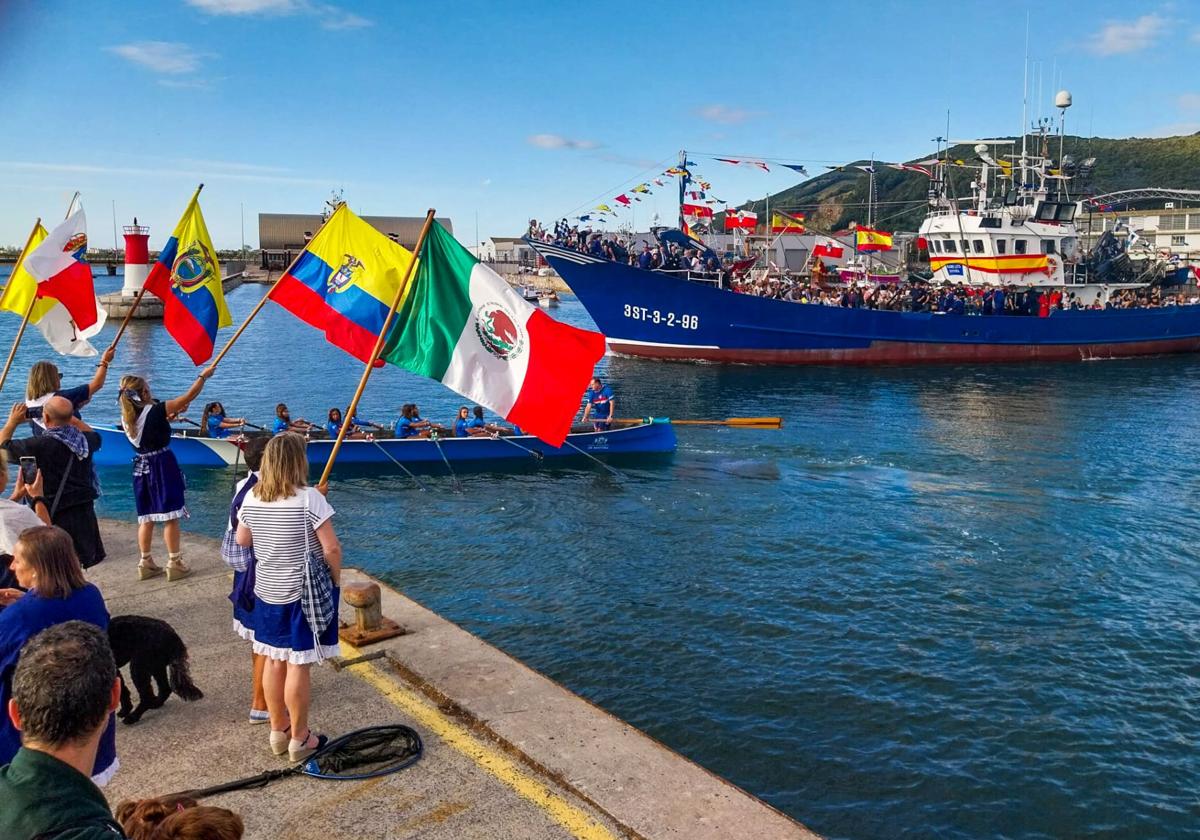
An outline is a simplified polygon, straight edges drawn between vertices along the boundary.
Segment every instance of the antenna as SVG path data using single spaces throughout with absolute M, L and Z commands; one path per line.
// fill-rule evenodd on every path
M 1025 27 L 1025 46 L 1021 128 L 1021 158 L 1020 162 L 1021 180 L 1022 185 L 1025 180 L 1025 161 L 1027 153 L 1026 135 L 1027 123 L 1028 80 L 1029 70 L 1029 13 L 1027 9 Z

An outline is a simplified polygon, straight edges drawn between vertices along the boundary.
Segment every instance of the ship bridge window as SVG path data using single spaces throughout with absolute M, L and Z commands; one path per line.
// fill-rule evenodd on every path
M 1059 222 L 1068 223 L 1073 221 L 1077 207 L 1076 203 L 1065 201 L 1043 201 L 1036 207 L 1035 220 L 1042 222 Z
M 1007 240 L 1001 238 L 995 239 L 995 246 L 996 254 L 1003 255 L 1007 253 Z
M 961 242 L 962 250 L 963 254 L 969 254 L 971 249 L 969 245 L 968 240 L 964 239 Z
M 930 241 L 930 245 L 935 253 L 942 253 L 941 244 L 940 240 L 932 239 Z
M 943 242 L 945 253 L 957 253 L 957 249 L 956 244 L 954 240 L 947 239 Z
M 980 228 L 1000 228 L 1002 225 L 1002 220 L 998 217 L 984 217 L 980 219 Z
M 984 248 L 984 243 L 982 239 L 974 239 L 973 242 L 973 247 L 974 253 L 979 254 L 983 254 L 985 249 Z
M 1018 238 L 1014 240 L 1014 253 L 1019 254 L 1023 254 L 1027 253 L 1027 240 Z
M 1055 245 L 1055 241 L 1051 239 L 1044 240 L 1041 240 L 1041 253 L 1049 255 L 1056 253 Z

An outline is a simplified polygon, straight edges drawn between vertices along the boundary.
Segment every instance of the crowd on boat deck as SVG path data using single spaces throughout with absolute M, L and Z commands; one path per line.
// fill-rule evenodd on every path
M 847 308 L 968 315 L 1011 315 L 1048 317 L 1057 311 L 1074 310 L 1124 309 L 1197 304 L 1199 297 L 1166 291 L 1160 287 L 1114 290 L 1105 302 L 1098 298 L 1087 304 L 1072 291 L 1005 286 L 983 287 L 961 285 L 936 287 L 925 283 L 862 283 L 830 288 L 786 276 L 782 278 L 736 279 L 730 283 L 734 292 L 787 301 Z
M 699 249 L 683 247 L 675 243 L 632 242 L 606 231 L 596 231 L 570 226 L 565 219 L 557 222 L 552 230 L 545 230 L 533 219 L 526 233 L 528 239 L 550 243 L 599 258 L 648 270 L 686 272 L 715 280 L 734 263 L 730 254 L 720 258 L 710 250 L 707 255 Z

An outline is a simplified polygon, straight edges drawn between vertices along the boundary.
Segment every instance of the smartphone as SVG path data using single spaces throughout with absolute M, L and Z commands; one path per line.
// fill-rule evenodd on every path
M 19 464 L 23 480 L 26 484 L 30 484 L 35 480 L 38 469 L 36 458 L 29 456 L 24 456 L 19 459 Z

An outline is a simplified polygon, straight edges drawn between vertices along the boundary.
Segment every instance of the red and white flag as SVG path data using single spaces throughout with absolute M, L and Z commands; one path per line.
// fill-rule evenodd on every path
M 752 230 L 756 228 L 757 222 L 757 214 L 752 211 L 732 211 L 726 214 L 725 221 L 725 230 L 744 229 Z
M 57 299 L 67 311 L 78 330 L 86 330 L 98 322 L 97 307 L 91 268 L 86 260 L 87 242 L 85 213 L 82 207 L 51 231 L 41 243 L 26 259 L 24 267 L 37 282 L 37 297 Z
M 841 244 L 831 239 L 819 241 L 814 245 L 813 252 L 813 256 L 820 258 L 833 259 L 841 259 L 844 253 L 844 250 Z

